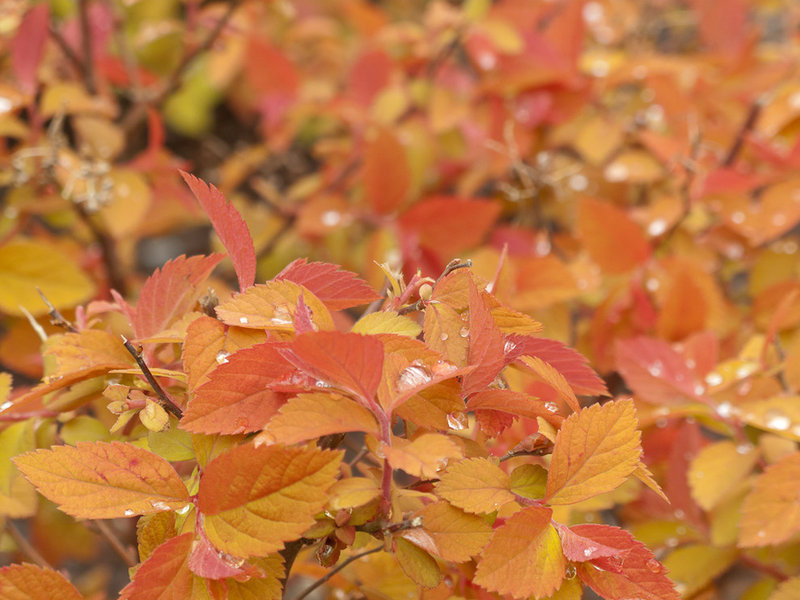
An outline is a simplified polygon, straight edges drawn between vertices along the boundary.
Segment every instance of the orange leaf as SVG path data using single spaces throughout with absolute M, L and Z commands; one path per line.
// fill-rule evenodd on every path
M 176 509 L 186 506 L 189 496 L 186 486 L 170 464 L 158 455 L 130 444 L 119 442 L 80 442 L 75 446 L 56 446 L 48 450 L 42 449 L 16 457 L 13 462 L 45 497 L 58 504 L 61 510 L 77 518 L 118 518 Z
M 391 446 L 383 445 L 383 451 L 391 466 L 396 469 L 400 469 L 411 475 L 423 478 L 435 478 L 444 467 L 450 459 L 463 457 L 461 447 L 447 435 L 431 433 L 425 433 L 410 442 L 403 438 L 393 437 Z
M 699 505 L 706 510 L 710 510 L 720 503 L 729 494 L 738 488 L 742 480 L 749 475 L 758 458 L 758 454 L 753 447 L 747 445 L 740 447 L 730 441 L 721 441 L 705 447 L 694 457 L 687 474 L 692 496 Z
M 217 188 L 181 170 L 181 175 L 209 218 L 219 238 L 231 257 L 239 282 L 241 291 L 253 285 L 256 273 L 256 256 L 253 242 L 249 229 L 236 208 L 223 195 Z
M 281 280 L 253 286 L 216 307 L 216 312 L 220 320 L 229 325 L 257 329 L 269 329 L 288 332 L 294 332 L 294 321 L 297 315 L 299 298 L 303 296 L 303 301 L 313 315 L 313 323 L 322 330 L 334 330 L 335 327 L 330 313 L 323 303 L 304 287 L 288 280 Z
M 137 338 L 148 338 L 164 330 L 170 324 L 192 308 L 204 289 L 200 287 L 223 257 L 220 253 L 209 256 L 195 256 L 187 257 L 183 255 L 167 262 L 161 269 L 157 269 L 146 281 L 141 290 L 132 322 Z
M 596 404 L 571 415 L 563 423 L 556 438 L 548 476 L 546 500 L 552 504 L 572 504 L 614 489 L 623 483 L 637 468 L 641 456 L 640 435 L 634 406 L 632 400 L 618 400 L 601 405 Z
M 59 573 L 50 569 L 44 569 L 31 564 L 15 564 L 0 568 L 0 596 L 5 600 L 80 600 L 84 598 L 72 584 Z
M 380 128 L 374 138 L 368 141 L 364 148 L 364 163 L 363 174 L 364 198 L 372 207 L 375 213 L 382 215 L 393 213 L 401 207 L 409 192 L 411 181 L 411 174 L 405 150 L 391 131 L 385 128 Z
M 504 339 L 483 299 L 474 283 L 470 281 L 469 306 L 470 313 L 469 330 L 468 365 L 477 367 L 464 377 L 463 388 L 464 394 L 468 395 L 484 388 L 490 384 L 505 366 Z
M 585 196 L 580 202 L 577 226 L 578 232 L 591 258 L 605 271 L 610 274 L 624 273 L 631 270 L 648 259 L 651 253 L 651 248 L 644 234 L 637 224 L 630 220 L 626 212 L 608 202 L 604 202 Z M 624 253 L 619 249 L 624 248 Z
M 465 562 L 481 552 L 491 536 L 492 528 L 481 516 L 469 514 L 445 502 L 438 502 L 426 506 L 414 516 L 422 517 L 423 527 L 403 531 L 402 536 L 432 554 L 446 561 Z
M 477 413 L 485 411 L 499 411 L 513 415 L 536 419 L 541 417 L 557 426 L 563 421 L 563 417 L 548 409 L 545 403 L 527 394 L 510 390 L 491 389 L 471 395 L 467 403 L 467 408 Z
M 341 269 L 338 265 L 321 262 L 307 262 L 306 258 L 296 259 L 275 276 L 274 281 L 288 280 L 303 286 L 310 291 L 331 310 L 340 310 L 369 303 L 381 297 L 372 287 L 354 273 Z
M 756 480 L 752 490 L 745 499 L 741 513 L 739 546 L 744 547 L 757 547 L 780 544 L 788 539 L 800 529 L 800 504 L 797 500 L 800 493 L 800 453 L 795 452 L 770 465 Z
M 246 433 L 261 430 L 285 401 L 285 395 L 267 389 L 268 385 L 288 375 L 295 370 L 286 362 L 273 344 L 269 342 L 238 351 L 228 357 L 227 362 L 220 365 L 211 373 L 208 381 L 197 389 L 181 419 L 180 428 L 194 433 L 221 434 Z
M 548 385 L 556 391 L 559 395 L 573 411 L 579 411 L 581 407 L 575 394 L 562 374 L 556 370 L 553 366 L 537 357 L 522 357 L 521 360 Z
M 800 596 L 800 577 L 793 577 L 782 582 L 781 582 L 769 597 L 769 600 L 794 600 Z
M 192 598 L 195 577 L 189 569 L 188 564 L 189 553 L 193 543 L 193 533 L 185 533 L 166 542 L 157 548 L 149 558 L 141 564 L 134 574 L 133 581 L 120 592 L 120 600 L 141 600 L 163 598 Z
M 469 329 L 456 310 L 446 304 L 437 302 L 430 302 L 426 308 L 424 319 L 424 341 L 432 349 L 438 352 L 448 360 L 457 365 L 462 365 L 466 363 Z
M 498 466 L 493 462 L 485 458 L 470 458 L 448 466 L 447 470 L 441 477 L 435 489 L 437 495 L 447 500 L 456 506 L 470 513 L 489 513 L 497 510 L 505 504 L 514 501 L 515 497 L 510 490 L 510 483 L 508 475 Z
M 302 393 L 291 399 L 281 407 L 278 413 L 269 423 L 265 431 L 257 439 L 268 439 L 273 443 L 290 444 L 336 433 L 359 431 L 379 435 L 378 423 L 372 413 L 361 405 L 347 397 L 336 394 L 319 392 L 317 393 Z
M 565 576 L 566 561 L 562 552 L 559 535 L 550 522 L 552 510 L 541 507 L 530 507 L 517 512 L 495 531 L 490 541 L 481 554 L 473 582 L 490 591 L 510 595 L 516 598 L 534 597 L 538 599 L 546 597 L 559 587 Z
M 236 556 L 263 556 L 281 549 L 284 542 L 298 538 L 307 529 L 315 523 L 314 516 L 325 507 L 328 497 L 327 490 L 333 485 L 339 472 L 342 453 L 308 448 L 245 445 L 236 447 L 213 460 L 205 468 L 201 477 L 198 495 L 198 508 L 204 516 L 205 531 L 210 541 L 220 550 Z
M 567 559 L 573 562 L 585 562 L 601 558 L 608 558 L 626 554 L 627 550 L 609 546 L 600 543 L 594 539 L 582 536 L 577 533 L 570 528 L 559 523 L 555 523 L 556 528 L 560 536 L 564 555 Z
M 667 576 L 666 569 L 643 544 L 634 539 L 630 533 L 616 527 L 605 525 L 583 524 L 569 528 L 576 534 L 595 541 L 607 547 L 619 549 L 623 554 L 619 556 L 603 557 L 591 560 L 587 563 L 577 563 L 577 571 L 580 579 L 602 597 L 611 600 L 626 600 L 630 598 L 639 598 L 643 600 L 680 600 L 680 596 Z

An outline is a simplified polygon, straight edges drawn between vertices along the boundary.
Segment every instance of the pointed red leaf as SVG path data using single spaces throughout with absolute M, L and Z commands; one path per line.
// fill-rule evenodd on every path
M 408 194 L 411 183 L 411 174 L 407 159 L 405 150 L 396 137 L 389 129 L 381 128 L 375 137 L 366 144 L 364 150 L 364 161 L 363 176 L 364 196 L 366 200 L 377 214 L 385 215 L 392 213 L 401 207 Z
M 285 279 L 301 285 L 308 289 L 331 310 L 340 310 L 369 303 L 380 298 L 379 294 L 354 273 L 341 269 L 338 265 L 321 262 L 309 262 L 304 257 L 294 261 L 282 270 L 274 279 L 279 280 Z
M 187 257 L 183 255 L 169 261 L 160 269 L 156 269 L 142 287 L 133 320 L 134 331 L 138 338 L 147 338 L 162 331 L 175 320 L 190 310 L 203 291 L 200 287 L 223 257 L 220 253 L 207 256 L 197 256 Z
M 572 529 L 559 523 L 554 524 L 561 538 L 563 554 L 569 560 L 575 562 L 586 562 L 592 560 L 617 556 L 627 554 L 628 550 L 605 545 L 600 543 L 593 539 L 579 535 Z
M 35 92 L 37 79 L 37 71 L 48 35 L 49 15 L 49 3 L 40 3 L 31 8 L 24 16 L 18 28 L 11 44 L 10 55 L 12 63 L 12 69 L 22 91 L 29 94 Z
M 286 359 L 302 371 L 318 379 L 321 387 L 332 386 L 352 393 L 364 400 L 371 402 L 375 396 L 381 378 L 384 358 L 384 347 L 379 338 L 352 333 L 330 332 L 310 332 L 299 336 L 281 353 Z
M 588 361 L 583 355 L 559 341 L 550 339 L 519 335 L 507 335 L 505 344 L 506 362 L 510 363 L 522 356 L 530 356 L 538 358 L 549 364 L 562 374 L 576 394 L 609 396 L 605 383 L 589 365 Z
M 476 412 L 476 417 L 480 412 L 489 411 L 498 411 L 516 416 L 521 416 L 533 419 L 541 417 L 558 427 L 564 418 L 548 409 L 545 403 L 527 394 L 511 390 L 495 389 L 489 389 L 473 394 L 468 400 L 466 409 Z
M 188 561 L 188 567 L 194 574 L 204 578 L 217 580 L 231 578 L 241 581 L 245 581 L 251 577 L 257 576 L 261 573 L 260 569 L 244 562 L 240 559 L 219 551 L 211 544 L 202 528 L 197 528 L 198 539 L 194 541 Z
M 231 257 L 239 282 L 242 291 L 254 284 L 256 272 L 256 256 L 253 242 L 249 229 L 236 208 L 226 200 L 222 193 L 215 186 L 210 185 L 188 173 L 181 171 L 181 175 L 207 214 L 219 238 Z
M 682 403 L 688 399 L 694 399 L 698 392 L 702 394 L 702 386 L 695 379 L 694 375 L 684 359 L 666 342 L 660 339 L 640 337 L 616 342 L 616 366 L 630 388 L 639 396 L 646 401 L 657 404 L 671 404 Z
M 194 577 L 188 566 L 189 553 L 193 543 L 193 533 L 186 533 L 169 540 L 155 549 L 151 556 L 143 562 L 134 575 L 133 581 L 120 592 L 120 600 L 154 600 L 164 598 L 193 598 L 193 591 Z
M 210 373 L 209 380 L 198 388 L 191 399 L 180 423 L 180 428 L 194 433 L 217 434 L 247 433 L 261 430 L 285 402 L 286 395 L 268 389 L 269 385 L 286 377 L 295 371 L 284 359 L 274 344 L 269 342 L 240 350 L 228 356 L 227 362 L 220 365 Z
M 474 283 L 470 282 L 469 308 L 470 312 L 468 358 L 468 364 L 477 367 L 464 377 L 463 390 L 464 394 L 468 395 L 484 388 L 490 384 L 500 372 L 505 365 L 504 346 L 504 339 L 483 299 Z

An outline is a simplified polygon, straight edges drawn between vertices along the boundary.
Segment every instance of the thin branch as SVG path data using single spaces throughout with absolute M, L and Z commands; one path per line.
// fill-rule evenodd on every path
M 92 95 L 97 93 L 96 81 L 95 80 L 93 63 L 91 34 L 88 10 L 88 0 L 78 0 L 81 34 L 83 58 L 83 71 L 84 81 L 88 92 Z
M 48 562 L 25 537 L 19 529 L 13 524 L 11 520 L 7 520 L 5 526 L 6 530 L 10 535 L 19 549 L 25 556 L 25 557 L 43 568 L 54 569 Z
M 155 378 L 144 360 L 140 349 L 135 348 L 129 340 L 123 335 L 121 337 L 125 347 L 129 353 L 133 356 L 146 379 L 157 395 L 163 408 L 171 413 L 179 419 L 182 417 L 182 411 L 168 395 Z
M 767 102 L 767 95 L 762 95 L 753 102 L 750 107 L 745 119 L 740 128 L 727 154 L 722 163 L 723 168 L 732 166 L 744 145 L 745 139 L 750 132 L 754 127 L 760 115 L 763 108 Z
M 136 566 L 137 561 L 132 554 L 132 549 L 125 546 L 116 534 L 111 528 L 105 520 L 93 520 L 93 524 L 101 535 L 108 541 L 112 548 L 122 559 L 128 568 Z
M 79 75 L 84 76 L 84 64 L 78 56 L 66 41 L 59 31 L 51 24 L 49 30 L 50 35 L 59 47 L 68 60 L 73 66 Z
M 61 327 L 72 333 L 76 333 L 78 331 L 76 327 L 58 311 L 58 310 L 49 300 L 37 285 L 36 289 L 43 301 L 49 309 L 49 313 L 51 324 Z
M 353 562 L 363 557 L 383 550 L 383 546 L 378 546 L 376 547 L 365 551 L 350 557 L 334 568 L 324 576 L 312 584 L 301 593 L 295 600 L 301 600 L 309 595 L 313 591 L 332 578 L 333 576 Z
M 101 247 L 103 264 L 107 275 L 109 287 L 113 288 L 123 296 L 125 296 L 127 289 L 124 277 L 120 271 L 115 244 L 113 238 L 95 222 L 82 204 L 73 201 L 74 209 L 90 231 L 97 244 Z

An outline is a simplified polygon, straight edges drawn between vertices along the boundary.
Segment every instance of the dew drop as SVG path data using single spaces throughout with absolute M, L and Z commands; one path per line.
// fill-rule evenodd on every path
M 743 223 L 745 220 L 745 215 L 744 213 L 740 211 L 736 211 L 731 215 L 731 219 L 734 223 L 739 224 Z
M 248 324 L 248 318 L 243 316 L 242 318 L 241 316 L 239 320 L 240 324 Z
M 592 556 L 592 554 L 598 549 L 594 546 L 590 546 L 586 548 L 583 550 L 584 557 L 588 558 Z
M 792 423 L 788 416 L 778 409 L 769 409 L 765 415 L 765 420 L 766 426 L 773 430 L 780 431 L 788 430 Z
M 681 525 L 679 525 L 676 529 L 676 533 L 679 535 L 684 535 L 687 533 L 687 529 L 685 526 Z
M 685 583 L 679 581 L 675 581 L 674 584 L 675 591 L 681 596 L 684 596 L 685 592 L 689 589 Z
M 440 340 L 443 342 L 447 341 L 448 337 L 449 337 L 447 333 L 446 332 L 442 332 L 440 336 Z
M 681 520 L 685 517 L 685 513 L 684 511 L 680 509 L 676 509 L 673 514 L 676 519 Z
M 558 405 L 554 402 L 550 401 L 545 403 L 545 407 L 549 412 L 554 413 L 558 412 Z
M 659 561 L 654 558 L 650 558 L 646 563 L 648 570 L 655 574 L 661 573 L 664 569 L 663 565 Z
M 221 350 L 216 355 L 215 359 L 218 364 L 221 364 L 228 363 L 228 356 L 230 355 L 228 352 Z
M 720 385 L 723 381 L 723 377 L 719 373 L 713 372 L 709 372 L 705 378 L 705 382 L 710 386 L 715 386 Z
M 510 340 L 506 340 L 504 346 L 504 353 L 507 354 L 511 352 L 517 347 L 516 343 Z
M 478 62 L 482 69 L 487 71 L 491 70 L 495 67 L 496 63 L 496 57 L 490 52 L 483 52 L 478 55 Z
M 10 111 L 12 109 L 13 105 L 12 101 L 8 98 L 4 97 L 0 97 L 0 114 Z
M 785 215 L 781 213 L 775 213 L 772 217 L 772 224 L 775 226 L 779 227 L 785 224 L 787 219 Z
M 575 174 L 569 177 L 568 182 L 569 187 L 574 191 L 579 192 L 584 191 L 588 188 L 589 180 L 585 175 L 581 174 Z
M 152 507 L 160 511 L 165 511 L 170 510 L 170 506 L 165 503 L 161 501 L 151 501 L 150 503 Z
M 741 379 L 747 377 L 754 372 L 758 368 L 753 364 L 745 364 L 738 367 L 735 374 L 738 379 Z
M 446 419 L 449 427 L 454 430 L 461 431 L 466 430 L 469 425 L 469 418 L 467 414 L 463 412 L 452 412 L 448 413 Z
M 467 327 L 462 327 L 459 332 L 460 337 L 464 338 L 468 337 L 469 333 L 469 328 Z
M 565 575 L 566 579 L 574 579 L 577 573 L 577 570 L 574 564 L 571 563 L 566 566 Z
M 608 181 L 613 182 L 625 181 L 629 175 L 629 170 L 624 164 L 618 163 L 613 163 L 605 169 L 605 176 Z
M 657 219 L 650 223 L 647 230 L 650 235 L 654 237 L 658 236 L 662 234 L 666 231 L 667 227 L 667 221 L 663 219 Z
M 694 478 L 698 480 L 704 478 L 704 472 L 702 471 L 695 471 L 694 474 Z
M 646 280 L 645 285 L 648 291 L 653 292 L 657 291 L 660 287 L 660 283 L 658 279 L 650 277 Z
M 6 401 L 1 404 L 0 405 L 0 411 L 3 411 L 11 407 L 14 404 L 10 401 Z
M 656 427 L 663 429 L 663 428 L 667 427 L 669 423 L 668 419 L 665 418 L 661 418 L 656 421 Z
M 745 455 L 750 453 L 753 449 L 754 448 L 752 444 L 746 443 L 742 443 L 738 445 L 737 444 L 736 451 L 741 455 Z
M 322 380 L 316 380 L 314 384 L 316 388 L 327 389 L 327 388 L 331 388 L 333 386 L 331 384 Z
M 679 540 L 675 537 L 671 537 L 665 540 L 665 545 L 670 548 L 674 548 L 678 546 Z
M 716 406 L 716 411 L 719 416 L 723 418 L 727 418 L 731 416 L 733 405 L 729 402 L 725 401 Z
M 287 307 L 281 305 L 276 308 L 270 320 L 271 323 L 275 325 L 289 325 L 293 323 L 292 317 L 290 312 Z
M 694 387 L 694 393 L 699 396 L 704 394 L 705 392 L 705 387 L 701 384 L 696 384 Z
M 185 514 L 191 509 L 192 505 L 191 503 L 187 503 L 187 504 L 180 508 L 175 511 L 176 513 L 181 515 Z
M 431 368 L 432 374 L 436 377 L 445 377 L 453 373 L 458 370 L 458 367 L 454 364 L 444 360 L 438 360 Z
M 762 538 L 762 539 L 766 537 L 766 532 L 763 530 L 761 530 L 757 532 L 757 537 Z
M 124 515 L 127 516 L 132 516 L 136 513 L 134 511 L 130 509 L 127 509 L 124 511 Z
M 661 375 L 663 371 L 663 362 L 657 360 L 648 366 L 648 371 L 652 376 L 657 377 Z
M 333 210 L 329 210 L 322 213 L 321 220 L 324 226 L 333 227 L 340 223 L 342 219 L 341 213 L 337 211 Z
M 403 392 L 423 385 L 427 383 L 431 380 L 431 374 L 425 367 L 416 365 L 411 365 L 400 372 L 396 383 L 396 387 L 399 392 Z

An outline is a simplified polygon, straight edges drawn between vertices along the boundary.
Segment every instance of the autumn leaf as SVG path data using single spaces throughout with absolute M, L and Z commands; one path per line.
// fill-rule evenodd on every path
M 284 542 L 297 538 L 315 522 L 314 517 L 324 506 L 328 497 L 327 490 L 335 483 L 343 453 L 307 448 L 244 445 L 232 449 L 209 463 L 203 471 L 198 494 L 198 508 L 203 515 L 206 533 L 210 541 L 217 549 L 235 556 L 263 556 L 282 549 Z
M 626 212 L 609 202 L 605 202 L 584 196 L 580 202 L 578 214 L 577 230 L 592 259 L 605 271 L 612 274 L 628 272 L 648 259 L 651 253 L 650 245 L 638 225 L 631 221 Z M 620 252 L 619 247 L 624 247 L 626 252 Z
M 503 335 L 497 327 L 491 314 L 474 283 L 469 288 L 469 304 L 470 316 L 469 327 L 468 364 L 476 367 L 473 371 L 464 377 L 463 388 L 464 394 L 468 395 L 481 390 L 494 380 L 505 365 L 504 344 Z
M 488 389 L 474 394 L 467 400 L 467 408 L 475 412 L 477 416 L 490 411 L 497 411 L 511 415 L 526 417 L 532 419 L 543 418 L 557 426 L 563 421 L 563 417 L 555 413 L 555 406 L 549 407 L 543 402 L 528 394 L 511 390 L 495 389 Z
M 515 513 L 505 523 L 495 530 L 487 546 L 482 551 L 473 582 L 488 590 L 518 598 L 533 597 L 537 599 L 544 598 L 558 588 L 565 576 L 566 563 L 558 534 L 550 522 L 552 510 L 541 507 L 530 507 Z
M 751 446 L 746 445 L 740 446 L 730 441 L 721 441 L 705 447 L 694 457 L 687 474 L 693 497 L 702 508 L 709 511 L 738 487 L 744 478 L 748 476 L 758 460 L 758 452 Z
M 134 574 L 133 581 L 120 592 L 120 600 L 138 600 L 148 598 L 160 598 L 164 597 L 183 598 L 193 598 L 194 577 L 188 566 L 189 553 L 191 549 L 194 537 L 192 533 L 185 533 L 169 540 L 157 548 L 141 565 Z
M 285 401 L 285 394 L 267 389 L 270 384 L 291 374 L 295 370 L 283 357 L 274 344 L 268 342 L 240 350 L 231 355 L 210 374 L 208 381 L 198 388 L 189 402 L 180 423 L 182 429 L 195 433 L 220 434 L 247 433 L 263 429 Z
M 573 562 L 585 562 L 601 558 L 607 558 L 626 555 L 628 551 L 624 549 L 608 546 L 600 543 L 595 539 L 582 536 L 577 533 L 570 528 L 559 523 L 554 523 L 560 537 L 565 558 Z
M 397 437 L 393 437 L 391 446 L 383 444 L 382 449 L 389 463 L 393 468 L 402 470 L 411 475 L 425 479 L 437 477 L 439 472 L 450 460 L 463 458 L 462 451 L 458 444 L 447 435 L 432 433 L 425 433 L 411 441 Z
M 594 524 L 575 525 L 570 528 L 575 534 L 599 543 L 606 547 L 617 548 L 621 555 L 592 559 L 588 562 L 577 563 L 577 572 L 580 579 L 600 596 L 609 600 L 624 600 L 635 597 L 644 600 L 679 600 L 682 596 L 675 590 L 673 582 L 667 577 L 667 570 L 644 545 L 636 540 L 629 532 L 613 526 Z
M 149 558 L 156 549 L 164 543 L 178 534 L 175 527 L 176 513 L 168 511 L 146 515 L 137 520 L 136 525 L 137 546 L 139 558 L 142 562 Z
M 220 191 L 214 185 L 209 185 L 191 174 L 181 171 L 181 175 L 206 213 L 223 245 L 231 256 L 240 286 L 240 290 L 244 291 L 254 284 L 256 272 L 256 256 L 252 238 L 249 229 L 234 205 L 228 202 Z
M 666 342 L 660 339 L 641 337 L 617 341 L 615 353 L 617 368 L 633 391 L 643 399 L 651 403 L 668 405 L 681 403 L 696 397 L 697 393 L 702 393 L 702 386 L 695 382 L 694 376 L 683 358 Z
M 508 475 L 493 462 L 485 458 L 470 458 L 450 465 L 440 479 L 435 489 L 437 495 L 447 500 L 455 506 L 471 513 L 489 513 L 516 499 L 510 489 L 510 483 Z
M 35 316 L 48 313 L 48 309 L 37 292 L 37 287 L 57 309 L 69 308 L 93 296 L 95 287 L 91 280 L 70 260 L 58 249 L 44 242 L 24 239 L 19 239 L 3 244 L 0 248 L 0 311 L 13 315 L 22 315 L 21 306 Z
M 187 257 L 183 255 L 166 263 L 161 269 L 157 269 L 146 281 L 141 290 L 137 304 L 133 325 L 137 338 L 147 338 L 155 335 L 164 330 L 175 320 L 190 310 L 203 292 L 202 285 L 223 257 L 220 253 L 209 256 L 197 256 Z
M 18 456 L 13 460 L 18 468 L 42 495 L 59 505 L 60 510 L 77 518 L 118 518 L 177 509 L 186 506 L 189 496 L 186 486 L 170 464 L 155 454 L 130 444 L 118 442 L 80 442 L 75 446 L 55 446 L 51 449 L 41 449 Z
M 670 571 L 670 578 L 684 597 L 691 597 L 729 569 L 737 559 L 738 553 L 736 549 L 732 547 L 719 548 L 705 544 L 689 544 L 676 549 L 664 559 L 664 566 Z
M 563 423 L 556 439 L 549 471 L 546 500 L 552 504 L 571 504 L 614 489 L 620 485 L 635 471 L 640 460 L 641 449 L 635 409 L 632 400 L 618 400 L 601 405 L 596 404 L 570 416 Z
M 581 407 L 579 402 L 564 376 L 551 365 L 536 357 L 532 357 L 522 356 L 521 361 L 543 381 L 557 392 L 559 397 L 574 411 L 579 411 Z
M 44 568 L 31 564 L 14 564 L 0 568 L 0 596 L 5 600 L 52 600 L 56 598 L 60 600 L 83 600 L 83 596 L 77 590 L 63 575 L 49 568 Z
M 48 29 L 50 14 L 49 4 L 39 4 L 33 6 L 24 16 L 18 27 L 11 43 L 10 53 L 12 70 L 21 89 L 27 94 L 31 94 L 36 91 L 37 72 L 48 36 Z
M 418 546 L 446 561 L 465 562 L 478 555 L 488 542 L 492 532 L 491 526 L 480 516 L 469 514 L 446 502 L 437 502 L 426 506 L 414 515 L 422 518 L 423 527 L 406 530 L 401 535 Z
M 331 434 L 358 431 L 379 435 L 379 427 L 374 415 L 360 404 L 344 396 L 333 393 L 315 392 L 317 393 L 302 393 L 290 399 L 280 409 L 277 415 L 270 420 L 265 431 L 255 439 L 272 443 L 291 444 Z
M 257 577 L 261 574 L 259 569 L 237 558 L 218 551 L 209 541 L 201 527 L 196 530 L 197 537 L 192 545 L 188 562 L 188 566 L 191 572 L 200 577 L 207 579 L 217 580 L 230 578 L 245 582 L 252 577 Z
M 800 577 L 792 577 L 780 583 L 770 597 L 769 595 L 769 600 L 794 600 L 800 593 Z
M 303 258 L 294 261 L 282 270 L 273 280 L 288 280 L 297 283 L 310 291 L 331 310 L 340 310 L 369 303 L 380 298 L 376 291 L 354 273 L 341 269 L 338 265 L 321 262 L 309 262 Z
M 423 329 L 417 323 L 408 317 L 404 316 L 392 311 L 382 311 L 368 314 L 363 317 L 356 322 L 351 329 L 351 333 L 356 333 L 373 335 L 377 334 L 386 333 L 406 336 L 412 338 L 416 338 Z
M 741 512 L 739 546 L 744 547 L 757 547 L 780 544 L 793 536 L 800 528 L 800 505 L 797 500 L 800 489 L 800 453 L 795 452 L 786 456 L 777 462 L 767 467 L 756 480 L 752 490 L 745 499 Z
M 406 156 L 406 151 L 392 132 L 386 128 L 379 128 L 375 135 L 366 142 L 364 149 L 364 161 L 363 174 L 364 198 L 372 207 L 375 213 L 382 215 L 390 214 L 400 208 L 408 195 L 411 183 L 411 175 Z
M 394 555 L 404 573 L 416 583 L 425 588 L 434 588 L 442 581 L 443 575 L 433 557 L 423 549 L 400 537 L 396 537 L 393 541 Z
M 425 311 L 423 332 L 425 343 L 432 349 L 438 352 L 448 360 L 459 366 L 466 364 L 469 341 L 469 328 L 456 310 L 446 304 L 438 302 L 430 302 Z

